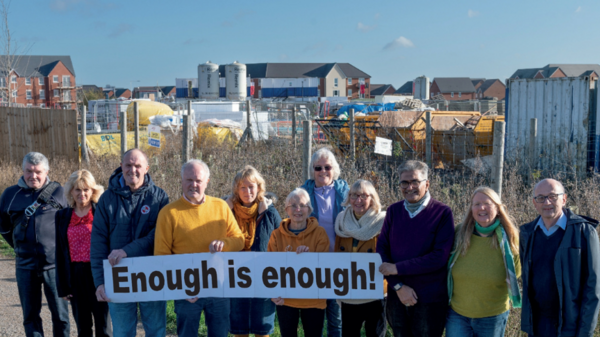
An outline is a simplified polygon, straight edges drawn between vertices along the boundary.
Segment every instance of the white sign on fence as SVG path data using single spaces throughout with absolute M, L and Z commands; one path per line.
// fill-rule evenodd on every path
M 379 254 L 367 253 L 312 253 L 239 252 L 235 253 L 206 253 L 130 258 L 122 259 L 118 265 L 111 267 L 108 260 L 104 260 L 105 290 L 108 298 L 113 302 L 135 302 L 184 299 L 196 297 L 263 298 L 354 299 L 380 299 L 384 297 L 383 276 L 378 270 L 382 262 Z
M 376 141 L 375 148 L 374 152 L 380 154 L 390 156 L 392 155 L 392 141 L 393 140 L 384 138 L 378 137 L 376 137 Z
M 161 130 L 160 126 L 154 125 L 149 125 L 148 128 L 148 135 L 149 133 L 148 139 L 149 145 L 153 147 L 160 148 L 161 146 L 160 141 L 161 143 Z

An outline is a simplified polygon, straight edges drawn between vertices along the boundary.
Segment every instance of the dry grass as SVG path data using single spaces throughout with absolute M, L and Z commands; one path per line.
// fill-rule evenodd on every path
M 197 143 L 193 152 L 194 157 L 204 160 L 210 168 L 211 176 L 207 194 L 220 197 L 231 193 L 231 183 L 235 173 L 246 165 L 254 165 L 265 178 L 268 190 L 274 193 L 282 200 L 291 191 L 302 184 L 302 151 L 300 143 L 296 148 L 288 141 L 269 141 L 242 147 L 205 142 Z M 543 175 L 535 171 L 532 177 L 518 173 L 516 168 L 505 169 L 503 189 L 503 201 L 518 224 L 523 224 L 535 218 L 536 214 L 531 199 L 532 188 L 535 180 L 548 176 L 563 180 L 569 196 L 569 207 L 576 207 L 578 213 L 600 219 L 600 209 L 598 194 L 600 185 L 597 176 L 582 179 L 572 178 L 567 179 L 567 174 L 559 173 Z M 389 205 L 402 199 L 394 169 L 400 162 L 384 162 L 362 153 L 356 163 L 340 155 L 338 159 L 342 170 L 341 178 L 346 180 L 350 184 L 359 178 L 370 180 L 375 184 L 383 205 Z M 452 209 L 457 223 L 461 221 L 469 203 L 470 194 L 477 186 L 489 184 L 489 177 L 476 175 L 466 171 L 435 171 L 430 178 L 430 190 L 433 197 L 449 205 Z M 172 202 L 181 196 L 180 178 L 181 156 L 180 139 L 176 136 L 168 136 L 165 147 L 162 153 L 150 156 L 150 173 L 155 183 L 168 193 Z M 120 161 L 116 156 L 115 157 L 92 158 L 89 168 L 99 183 L 106 186 L 110 175 L 118 166 Z M 21 174 L 20 164 L 0 163 L 0 191 L 16 183 Z M 51 164 L 50 176 L 53 180 L 64 183 L 70 174 L 80 167 L 76 164 L 54 159 Z M 523 336 L 520 332 L 519 311 L 514 309 L 509 318 L 506 336 Z M 281 200 L 276 206 L 280 213 L 285 215 Z

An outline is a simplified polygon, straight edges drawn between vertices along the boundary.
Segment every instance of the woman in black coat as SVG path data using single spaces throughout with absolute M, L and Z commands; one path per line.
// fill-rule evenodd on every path
M 108 306 L 106 302 L 98 302 L 96 297 L 90 262 L 91 233 L 95 206 L 104 189 L 102 186 L 98 185 L 90 172 L 86 170 L 80 170 L 73 173 L 69 178 L 64 187 L 65 195 L 70 207 L 61 210 L 56 213 L 56 283 L 58 295 L 64 299 L 70 301 L 78 332 L 78 336 L 93 336 L 93 326 L 95 322 L 95 336 L 112 336 L 112 330 L 110 322 Z

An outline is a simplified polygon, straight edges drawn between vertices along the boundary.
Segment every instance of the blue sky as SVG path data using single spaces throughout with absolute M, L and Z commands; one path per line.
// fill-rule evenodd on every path
M 32 55 L 71 55 L 79 84 L 114 85 L 121 87 L 144 85 L 175 85 L 175 78 L 197 77 L 197 65 L 209 60 L 222 65 L 236 60 L 243 63 L 272 62 L 349 62 L 370 75 L 372 83 L 390 83 L 397 87 L 418 76 L 438 77 L 461 76 L 506 79 L 518 68 L 541 67 L 549 63 L 600 63 L 600 45 L 593 33 L 600 30 L 600 1 L 535 1 L 531 0 L 511 1 L 353 1 L 312 1 L 234 1 L 74 0 L 12 0 L 9 21 L 13 39 L 19 42 L 19 48 Z

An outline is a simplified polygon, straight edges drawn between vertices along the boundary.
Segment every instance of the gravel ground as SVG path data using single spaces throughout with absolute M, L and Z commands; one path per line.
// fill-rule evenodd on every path
M 22 321 L 22 314 L 15 275 L 15 262 L 14 258 L 0 256 L 0 337 L 24 336 L 24 331 Z M 51 315 L 46 302 L 45 296 L 42 296 L 43 301 L 41 315 L 45 335 L 52 336 L 52 332 Z M 70 336 L 77 336 L 75 321 L 69 308 L 71 327 L 71 332 Z M 138 323 L 137 336 L 145 336 L 144 332 L 140 322 Z

